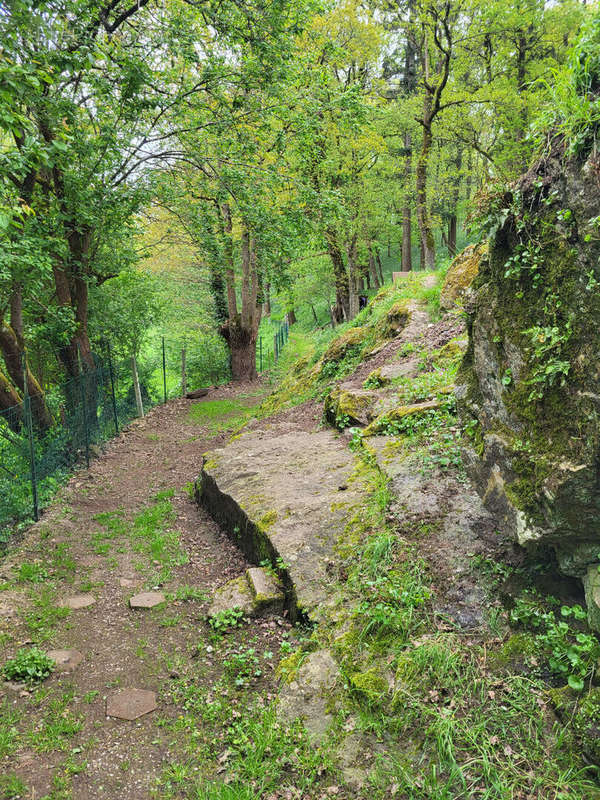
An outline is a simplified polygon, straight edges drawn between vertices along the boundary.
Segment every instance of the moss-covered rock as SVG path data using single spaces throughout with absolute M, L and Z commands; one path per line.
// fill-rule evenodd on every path
M 554 546 L 562 571 L 581 578 L 598 559 L 600 536 L 600 495 L 598 491 L 600 454 L 600 277 L 600 237 L 597 232 L 600 185 L 597 179 L 598 164 L 591 155 L 587 162 L 567 158 L 560 142 L 555 141 L 552 152 L 539 161 L 511 192 L 498 200 L 498 229 L 490 243 L 489 256 L 482 258 L 469 310 L 469 346 L 458 375 L 457 392 L 460 413 L 467 430 L 478 429 L 479 447 L 465 448 L 464 461 L 489 509 L 496 514 L 502 527 L 524 546 Z
M 324 403 L 324 417 L 329 424 L 341 430 L 351 426 L 366 426 L 373 418 L 372 409 L 378 397 L 376 393 L 365 390 L 347 390 L 341 387 L 334 387 L 327 396 Z
M 338 362 L 346 357 L 350 351 L 358 349 L 364 342 L 368 334 L 368 330 L 364 327 L 359 326 L 350 328 L 332 341 L 323 356 L 323 363 Z
M 588 758 L 596 764 L 600 765 L 600 688 L 593 688 L 582 697 L 567 687 L 552 690 L 548 693 L 557 714 L 564 723 L 571 726 L 581 748 Z
M 487 253 L 487 243 L 476 245 L 469 245 L 454 258 L 446 275 L 440 294 L 440 306 L 446 310 L 463 301 L 468 290 L 471 286 L 478 273 L 482 257 Z
M 378 333 L 382 338 L 387 339 L 393 338 L 401 332 L 410 322 L 412 311 L 411 305 L 409 300 L 400 300 L 393 304 L 384 316 L 378 321 L 377 326 Z
M 400 406 L 379 416 L 364 429 L 364 437 L 373 436 L 382 433 L 396 433 L 399 425 L 408 418 L 412 416 L 418 416 L 429 413 L 441 407 L 443 401 L 437 400 L 431 400 L 426 402 L 410 405 Z

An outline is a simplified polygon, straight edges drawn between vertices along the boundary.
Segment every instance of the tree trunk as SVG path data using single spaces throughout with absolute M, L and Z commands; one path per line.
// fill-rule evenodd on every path
M 360 310 L 359 301 L 359 296 L 361 289 L 361 280 L 360 269 L 357 263 L 357 237 L 355 233 L 347 247 L 348 265 L 349 301 L 349 311 L 348 318 L 353 320 Z
M 410 196 L 405 203 L 402 214 L 402 243 L 401 266 L 402 271 L 412 271 L 412 210 Z M 405 161 L 404 181 L 407 188 L 411 185 L 412 179 L 412 146 L 411 135 L 407 132 L 404 138 L 404 146 L 406 154 Z
M 316 326 L 318 326 L 319 322 L 313 303 L 309 303 L 313 316 L 314 321 Z
M 0 321 L 0 348 L 9 375 L 14 385 L 24 394 L 25 388 L 23 371 L 24 351 L 10 325 Z M 27 364 L 26 366 L 27 390 L 31 398 L 31 406 L 33 421 L 38 429 L 45 431 L 52 427 L 53 420 L 47 407 L 43 390 Z
M 378 267 L 381 286 L 385 285 L 385 282 L 379 249 L 376 245 L 375 250 L 376 261 Z
M 379 289 L 380 287 L 379 277 L 377 273 L 377 268 L 375 258 L 373 252 L 373 248 L 372 244 L 369 248 L 369 271 L 374 289 Z
M 20 430 L 23 419 L 23 408 L 21 400 L 14 387 L 2 372 L 0 372 L 0 416 L 4 419 L 11 430 L 16 433 Z
M 241 247 L 242 269 L 242 281 L 241 292 L 242 306 L 241 313 L 237 313 L 237 305 L 230 301 L 228 323 L 222 327 L 221 332 L 230 348 L 232 381 L 237 382 L 254 381 L 258 375 L 256 367 L 256 343 L 262 308 L 259 302 L 259 278 L 255 243 L 245 227 L 242 233 Z M 232 268 L 230 280 L 234 280 Z M 232 284 L 235 294 L 235 285 Z
M 349 287 L 348 274 L 345 267 L 342 253 L 337 242 L 337 238 L 333 230 L 327 230 L 325 234 L 328 250 L 333 267 L 335 282 L 336 301 L 332 311 L 332 316 L 336 324 L 338 324 L 350 318 L 349 315 Z
M 450 216 L 448 223 L 448 233 L 447 242 L 448 252 L 450 256 L 455 256 L 457 251 L 457 216 L 453 212 Z
M 291 326 L 297 323 L 297 317 L 296 317 L 294 308 L 290 308 L 287 312 L 287 314 L 288 324 Z
M 416 168 L 417 218 L 419 229 L 422 259 L 421 268 L 427 270 L 435 270 L 435 243 L 427 205 L 427 175 L 428 161 L 432 143 L 431 125 L 423 125 L 423 142 Z M 425 100 L 426 105 L 425 114 L 427 113 L 428 96 Z

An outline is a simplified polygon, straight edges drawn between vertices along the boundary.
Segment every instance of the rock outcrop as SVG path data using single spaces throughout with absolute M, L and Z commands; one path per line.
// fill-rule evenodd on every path
M 468 295 L 469 290 L 478 274 L 481 260 L 487 253 L 487 243 L 475 245 L 469 245 L 453 259 L 447 273 L 440 294 L 440 306 L 444 309 L 448 310 L 458 303 L 464 302 Z
M 600 161 L 597 157 L 567 158 L 563 144 L 555 140 L 551 151 L 532 168 L 513 190 L 498 200 L 493 213 L 498 227 L 490 242 L 489 256 L 482 259 L 469 310 L 469 346 L 459 374 L 457 393 L 462 419 L 471 442 L 465 453 L 468 468 L 486 504 L 521 545 L 553 547 L 563 572 L 583 579 L 590 588 L 589 572 L 600 560 L 600 271 Z M 588 591 L 588 605 L 594 605 L 594 592 Z M 589 620 L 599 619 L 594 611 Z

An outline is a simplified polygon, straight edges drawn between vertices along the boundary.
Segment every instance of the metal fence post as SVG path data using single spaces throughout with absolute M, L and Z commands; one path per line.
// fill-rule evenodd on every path
M 112 405 L 115 428 L 115 431 L 118 436 L 119 433 L 119 427 L 116 400 L 114 380 L 114 376 L 111 352 L 110 344 L 111 343 L 107 342 L 107 348 L 111 389 Z
M 131 358 L 132 373 L 135 397 L 138 414 L 139 417 L 144 418 L 144 412 L 137 368 L 136 359 L 134 355 Z
M 262 341 L 262 337 L 259 337 L 259 364 L 260 366 L 259 370 L 262 374 L 263 368 L 263 354 Z
M 186 350 L 184 346 L 181 352 L 181 396 L 185 398 L 186 390 Z
M 77 346 L 78 352 L 78 358 L 80 374 L 80 390 L 82 406 L 82 417 L 84 429 L 86 460 L 86 465 L 89 469 L 90 462 L 89 437 L 88 421 L 86 407 L 86 398 L 85 375 L 83 367 L 83 362 L 79 345 Z
M 35 446 L 33 432 L 33 427 L 31 406 L 31 402 L 28 389 L 27 374 L 27 370 L 25 354 L 23 354 L 22 362 L 24 389 L 24 404 L 25 420 L 28 431 L 30 462 L 30 473 L 32 492 L 33 510 L 34 520 L 37 522 L 39 518 L 39 513 L 35 456 Z
M 274 337 L 274 361 L 278 360 L 277 359 L 278 353 L 278 341 L 277 334 L 275 334 Z
M 166 405 L 167 399 L 166 374 L 166 367 L 165 344 L 165 339 L 166 338 L 162 337 L 162 356 L 163 378 L 163 390 L 164 402 Z

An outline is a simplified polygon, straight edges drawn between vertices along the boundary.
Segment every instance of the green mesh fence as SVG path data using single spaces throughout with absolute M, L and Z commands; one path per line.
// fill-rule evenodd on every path
M 95 356 L 95 369 L 83 370 L 81 374 L 48 391 L 44 400 L 53 421 L 50 428 L 41 424 L 39 411 L 40 397 L 25 397 L 21 404 L 0 412 L 0 546 L 20 523 L 26 523 L 38 517 L 39 512 L 51 499 L 59 487 L 78 466 L 86 466 L 91 458 L 98 453 L 99 445 L 113 436 L 138 416 L 131 358 L 114 364 L 108 353 L 103 357 Z M 163 351 L 153 357 L 145 358 L 137 366 L 141 399 L 145 411 L 182 392 L 182 361 Z M 193 389 L 230 380 L 229 363 L 217 363 L 202 352 L 186 353 L 187 389 Z

